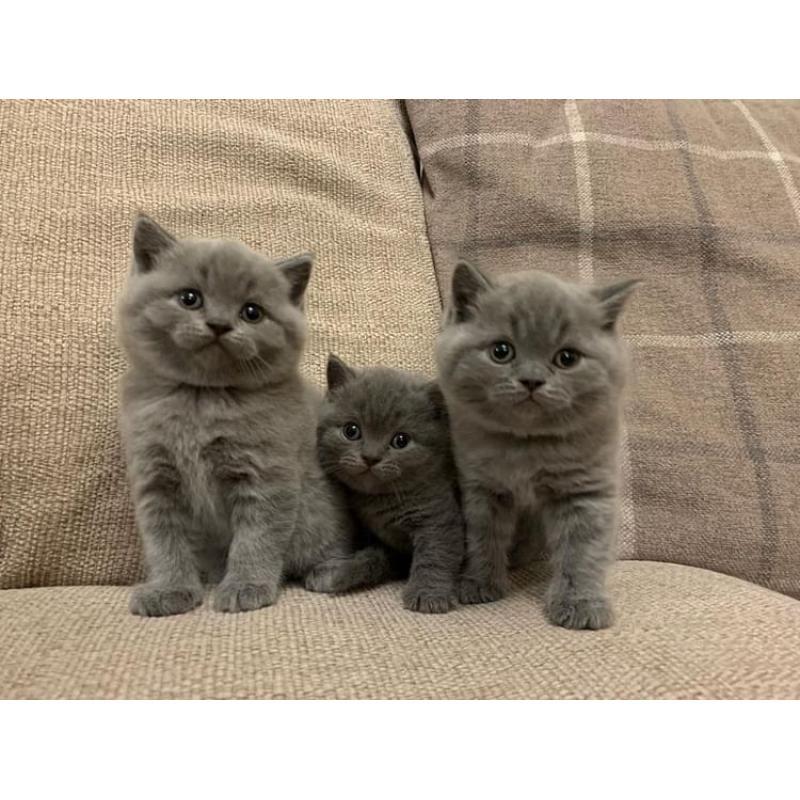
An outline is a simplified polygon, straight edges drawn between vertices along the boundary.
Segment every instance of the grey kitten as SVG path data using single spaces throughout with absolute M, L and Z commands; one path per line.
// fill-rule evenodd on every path
M 441 386 L 448 405 L 467 528 L 467 555 L 459 596 L 463 603 L 491 602 L 506 594 L 509 557 L 519 564 L 531 550 L 532 538 L 542 534 L 550 552 L 553 575 L 546 596 L 546 612 L 551 622 L 571 629 L 600 629 L 612 624 L 612 611 L 605 585 L 612 552 L 617 506 L 617 467 L 622 395 L 626 368 L 625 352 L 614 328 L 626 300 L 637 281 L 630 280 L 603 287 L 590 288 L 569 284 L 545 273 L 529 272 L 495 282 L 464 261 L 457 266 L 452 280 L 452 300 L 436 346 Z
M 318 435 L 320 459 L 324 468 L 347 487 L 349 501 L 361 523 L 378 538 L 383 547 L 366 548 L 356 559 L 331 575 L 331 581 L 341 581 L 346 586 L 354 582 L 353 571 L 371 571 L 371 583 L 392 576 L 392 554 L 411 556 L 410 575 L 403 592 L 403 604 L 411 610 L 430 613 L 445 613 L 453 606 L 464 550 L 464 526 L 459 504 L 443 398 L 436 384 L 420 376 L 385 368 L 352 369 L 334 355 L 329 357 L 327 374 L 329 391 L 322 411 Z M 364 584 L 364 575 L 356 579 Z
M 318 466 L 314 436 L 320 399 L 297 372 L 307 330 L 301 303 L 313 263 L 308 254 L 273 264 L 236 241 L 177 240 L 145 215 L 134 226 L 132 268 L 119 307 L 119 332 L 130 366 L 122 384 L 121 427 L 137 523 L 143 543 L 148 579 L 133 591 L 129 608 L 135 615 L 158 616 L 187 612 L 202 602 L 202 578 L 219 583 L 213 605 L 219 611 L 246 611 L 275 603 L 283 577 L 306 578 L 308 588 L 317 589 L 311 568 L 351 551 L 353 527 L 342 497 Z

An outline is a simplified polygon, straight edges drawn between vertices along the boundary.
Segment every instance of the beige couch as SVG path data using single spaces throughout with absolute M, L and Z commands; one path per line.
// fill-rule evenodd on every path
M 796 470 L 798 425 L 781 418 L 781 427 L 759 452 L 748 449 L 753 426 L 770 415 L 770 406 L 756 405 L 744 446 L 721 422 L 712 439 L 698 442 L 690 424 L 678 431 L 682 412 L 657 384 L 652 347 L 665 359 L 666 320 L 687 319 L 691 335 L 736 342 L 748 325 L 745 311 L 728 314 L 737 331 L 704 330 L 702 317 L 671 296 L 668 286 L 688 278 L 679 251 L 671 250 L 673 271 L 658 269 L 656 242 L 681 236 L 676 228 L 661 233 L 637 222 L 610 251 L 602 214 L 615 203 L 615 181 L 640 180 L 650 169 L 591 150 L 594 145 L 635 149 L 707 160 L 696 172 L 727 162 L 775 168 L 761 200 L 789 205 L 762 231 L 763 247 L 732 278 L 770 268 L 784 298 L 796 290 L 797 264 L 776 248 L 793 240 L 791 204 L 799 159 L 759 122 L 777 157 L 760 138 L 730 145 L 716 139 L 744 134 L 745 114 L 727 124 L 720 110 L 677 108 L 677 116 L 693 120 L 680 134 L 647 131 L 661 112 L 627 104 L 598 108 L 582 104 L 470 105 L 378 101 L 6 102 L 0 103 L 0 656 L 0 698 L 771 698 L 800 696 L 800 605 L 798 588 Z M 127 269 L 130 222 L 140 208 L 180 234 L 234 237 L 276 257 L 311 248 L 318 256 L 308 303 L 311 334 L 305 368 L 318 382 L 329 349 L 356 363 L 383 363 L 432 373 L 432 349 L 452 253 L 461 248 L 503 270 L 534 254 L 568 277 L 625 273 L 629 251 L 668 288 L 642 296 L 647 313 L 627 320 L 639 379 L 631 397 L 621 553 L 621 560 L 611 578 L 619 622 L 607 632 L 571 632 L 548 626 L 541 611 L 545 566 L 517 574 L 510 598 L 429 618 L 402 610 L 397 584 L 334 599 L 289 587 L 274 607 L 243 615 L 217 615 L 205 607 L 182 617 L 144 620 L 127 614 L 127 585 L 141 577 L 141 563 L 116 432 L 117 379 L 124 367 L 112 331 L 113 306 Z M 693 467 L 702 461 L 703 480 L 732 488 L 728 496 L 669 493 L 686 461 L 660 443 L 656 458 L 645 459 L 657 419 L 696 444 Z M 775 363 L 769 396 L 778 405 L 790 392 L 777 366 L 794 358 L 791 332 L 781 321 L 755 364 Z M 774 512 L 769 526 L 746 510 L 730 525 L 730 504 L 749 509 L 753 464 L 768 477 Z M 707 350 L 708 379 L 689 385 L 689 393 L 706 394 L 710 417 L 728 390 Z M 678 189 L 658 178 L 647 197 L 667 215 L 678 207 Z M 524 242 L 507 228 L 526 191 L 534 197 L 524 217 L 536 218 Z M 755 175 L 743 169 L 723 177 L 753 194 Z M 741 468 L 716 462 L 717 451 L 743 459 Z M 781 105 L 775 117 L 787 126 L 795 112 Z M 597 119 L 629 129 L 600 132 Z M 603 177 L 602 192 L 585 181 L 590 175 Z M 673 524 L 688 512 L 698 525 Z M 757 398 L 758 377 L 746 376 Z

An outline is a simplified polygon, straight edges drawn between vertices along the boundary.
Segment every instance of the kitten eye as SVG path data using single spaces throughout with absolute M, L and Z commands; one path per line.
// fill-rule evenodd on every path
M 202 294 L 197 290 L 188 288 L 180 291 L 178 295 L 178 299 L 181 305 L 189 309 L 195 310 L 200 308 L 203 304 Z
M 253 303 L 247 303 L 241 308 L 240 316 L 246 321 L 252 323 L 260 322 L 264 315 L 264 310 L 260 305 Z
M 342 429 L 342 433 L 346 439 L 353 441 L 357 440 L 361 438 L 361 431 L 358 425 L 354 423 L 349 423 L 344 425 Z
M 490 357 L 497 363 L 507 363 L 514 359 L 515 353 L 513 345 L 506 341 L 499 341 L 490 346 Z
M 580 353 L 572 349 L 567 348 L 559 351 L 555 356 L 554 363 L 559 367 L 563 369 L 568 369 L 575 366 L 580 361 L 581 355 Z
M 402 449 L 406 447 L 411 441 L 411 437 L 407 434 L 403 432 L 399 432 L 394 435 L 391 441 L 391 446 L 396 449 Z

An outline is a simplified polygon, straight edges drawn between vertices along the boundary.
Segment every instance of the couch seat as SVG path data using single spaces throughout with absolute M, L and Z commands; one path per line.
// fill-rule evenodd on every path
M 515 575 L 513 593 L 501 603 L 461 608 L 447 616 L 423 616 L 404 611 L 399 602 L 400 583 L 333 599 L 289 586 L 275 607 L 241 615 L 220 615 L 205 606 L 186 616 L 143 620 L 127 613 L 127 587 L 95 586 L 18 589 L 0 591 L 0 698 L 800 698 L 800 602 L 746 582 L 706 570 L 655 562 L 624 562 L 617 565 L 611 581 L 619 619 L 613 629 L 600 632 L 571 632 L 547 625 L 540 606 L 547 573 L 541 565 Z

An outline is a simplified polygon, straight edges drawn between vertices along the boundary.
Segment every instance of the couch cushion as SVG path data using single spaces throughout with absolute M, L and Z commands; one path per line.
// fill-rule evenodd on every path
M 418 616 L 401 608 L 399 583 L 355 595 L 332 598 L 289 588 L 274 607 L 239 615 L 220 615 L 203 608 L 182 617 L 144 620 L 127 614 L 127 590 L 114 587 L 75 587 L 0 591 L 0 696 L 6 698 L 770 698 L 800 698 L 800 602 L 734 578 L 694 568 L 655 563 L 627 562 L 617 565 L 611 584 L 619 614 L 617 626 L 602 632 L 572 632 L 547 625 L 541 611 L 544 573 L 542 567 L 516 575 L 513 595 L 493 605 L 463 607 L 445 616 Z
M 408 109 L 424 172 L 429 236 L 444 293 L 457 255 L 469 256 L 493 274 L 536 267 L 576 280 L 601 282 L 635 275 L 646 279 L 626 314 L 624 326 L 633 350 L 636 385 L 630 399 L 628 444 L 623 450 L 627 489 L 622 508 L 620 552 L 623 557 L 673 561 L 720 570 L 800 597 L 800 503 L 800 429 L 797 412 L 797 376 L 800 371 L 800 191 L 800 102 L 408 101 Z
M 12 102 L 0 102 L 0 483 L 0 587 L 63 584 L 132 582 L 141 570 L 117 435 L 117 379 L 124 367 L 112 331 L 112 306 L 128 269 L 130 227 L 136 208 L 144 209 L 177 234 L 238 238 L 269 255 L 280 256 L 312 249 L 318 258 L 308 298 L 311 335 L 306 370 L 319 379 L 329 349 L 360 363 L 378 362 L 431 371 L 431 348 L 440 308 L 426 236 L 421 196 L 412 157 L 396 103 L 378 101 Z

